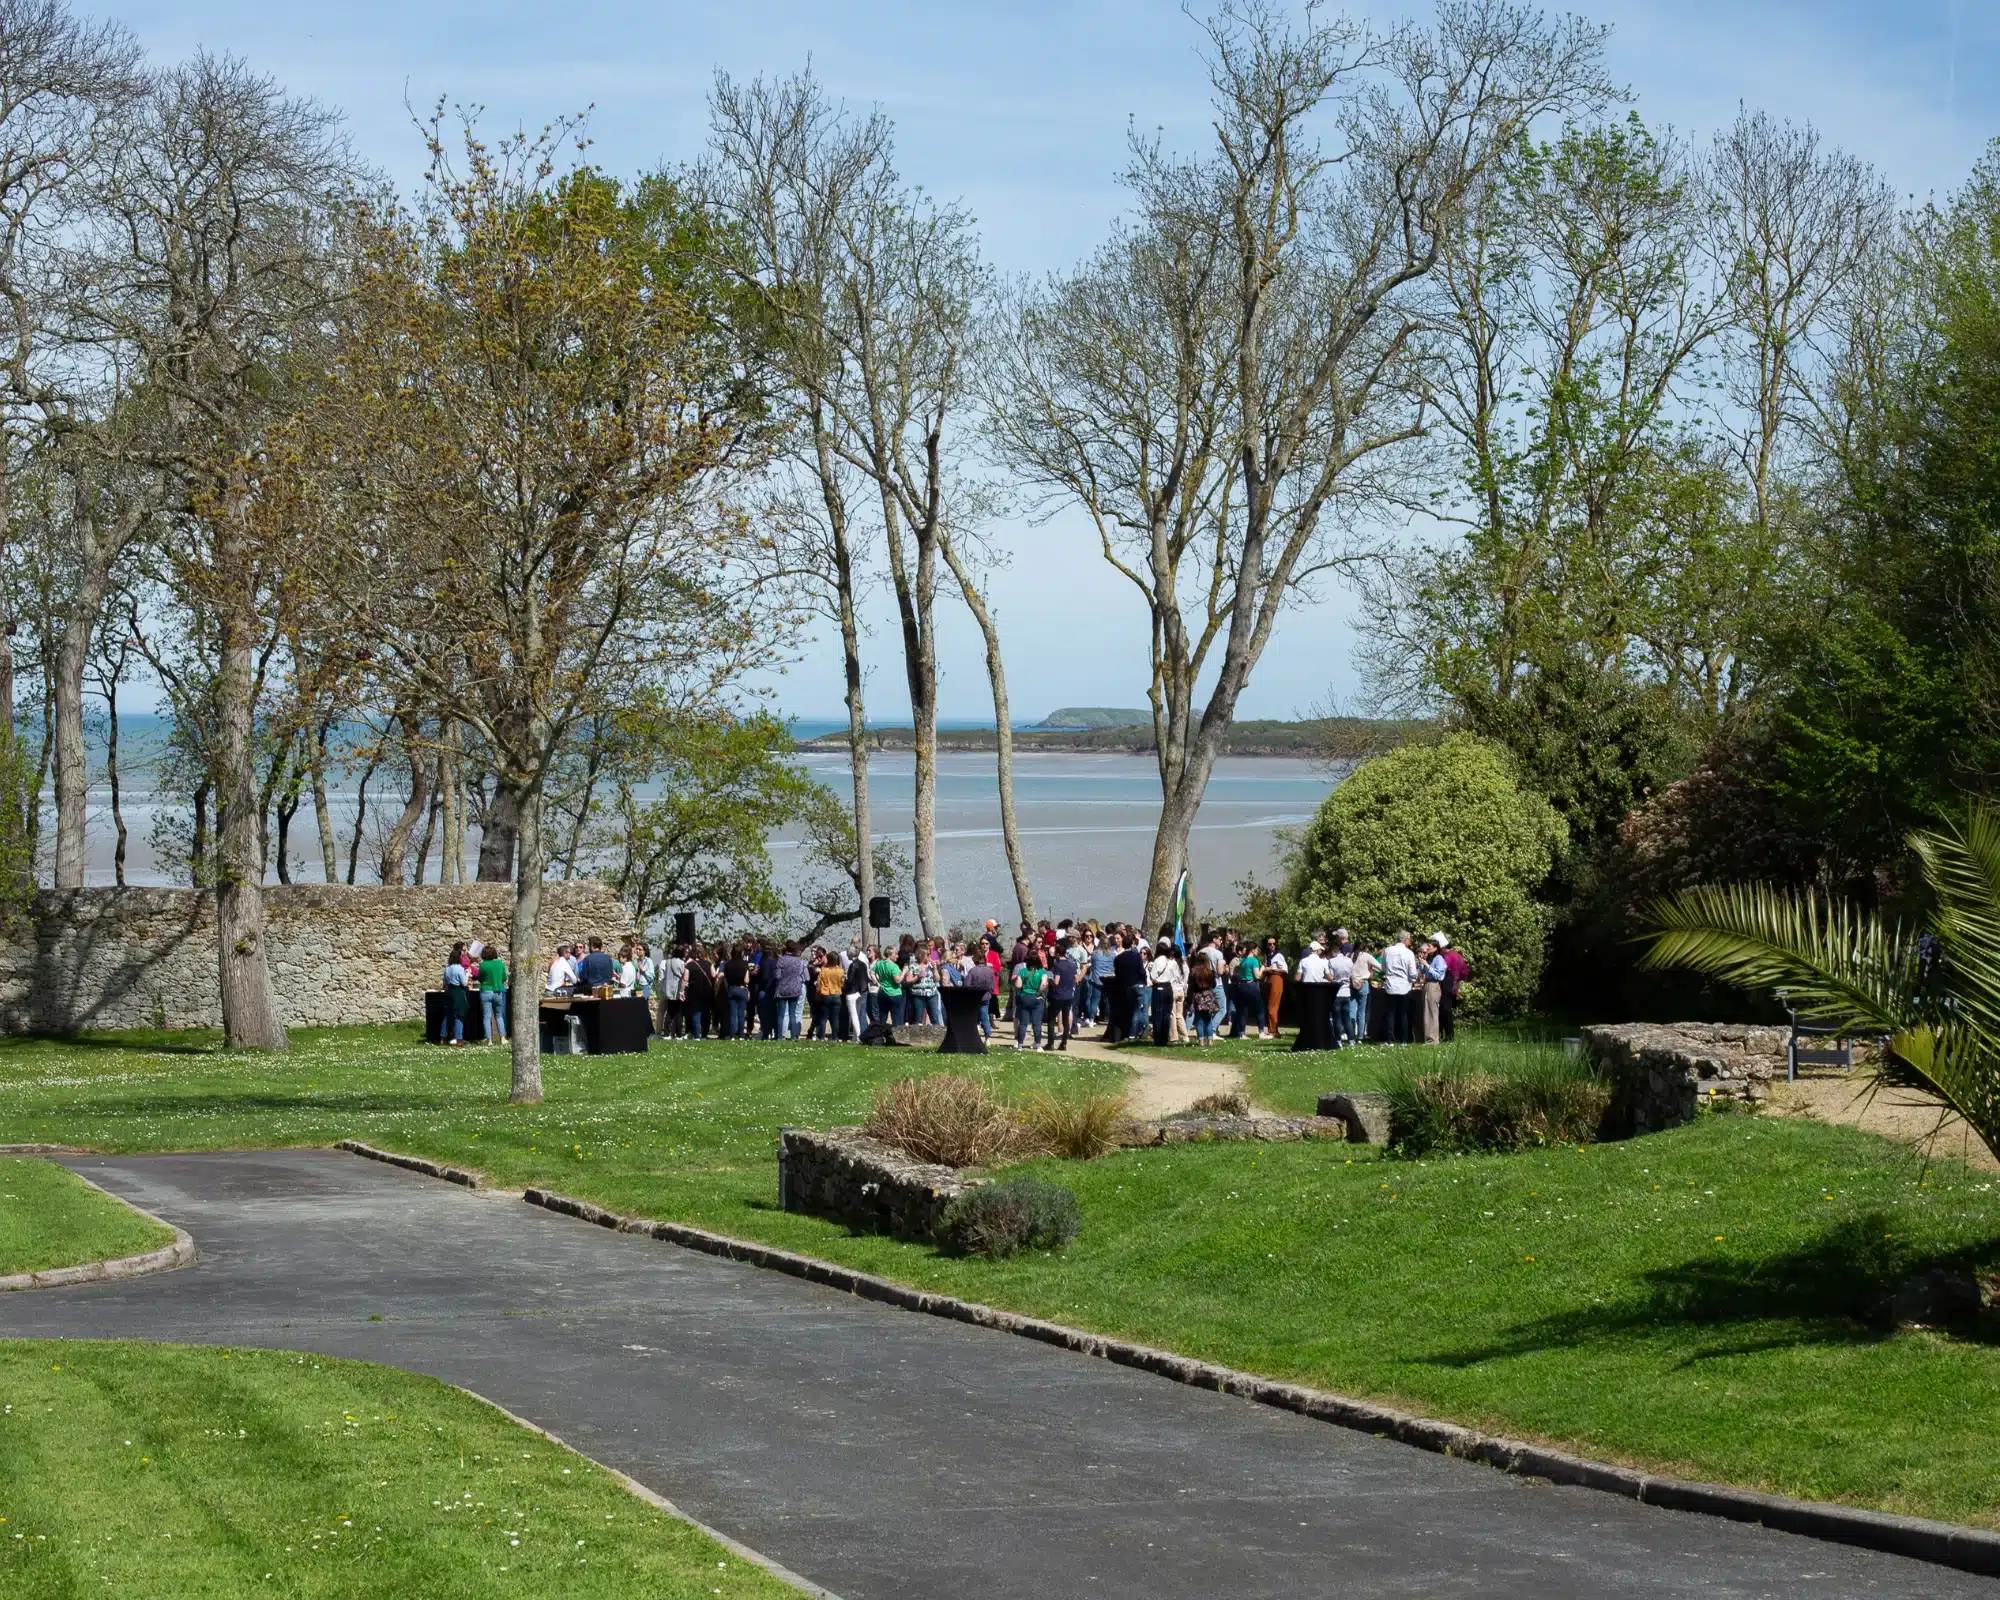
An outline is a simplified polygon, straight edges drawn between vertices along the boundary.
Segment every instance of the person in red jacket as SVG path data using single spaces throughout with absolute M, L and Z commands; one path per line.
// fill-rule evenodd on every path
M 1448 1041 L 1454 1037 L 1454 1012 L 1459 990 L 1470 969 L 1463 955 L 1442 931 L 1433 934 L 1432 939 L 1438 946 L 1446 967 L 1446 976 L 1442 989 L 1439 1018 L 1441 1040 Z

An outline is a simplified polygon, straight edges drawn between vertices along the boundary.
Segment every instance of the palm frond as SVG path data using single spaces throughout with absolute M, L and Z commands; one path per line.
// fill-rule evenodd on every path
M 1900 1033 L 1926 1026 L 1917 941 L 1902 929 L 1840 901 L 1827 906 L 1810 897 L 1758 883 L 1701 887 L 1654 901 L 1648 909 L 1655 930 L 1642 964 L 1652 967 L 1686 967 L 1750 989 L 1785 989 L 1792 1005 L 1817 1024 L 1863 1032 Z
M 1890 1042 L 1893 1054 L 1964 1118 L 1989 1149 L 2000 1154 L 2000 1071 L 1995 1070 L 2000 1057 L 1993 1038 L 1982 1031 L 1953 1021 L 1940 1026 L 1924 1027 L 1895 1035 Z
M 1980 803 L 1961 821 L 1911 834 L 1909 842 L 1938 901 L 1936 930 L 1943 940 L 1955 1010 L 1968 1022 L 2000 1036 L 2000 814 Z

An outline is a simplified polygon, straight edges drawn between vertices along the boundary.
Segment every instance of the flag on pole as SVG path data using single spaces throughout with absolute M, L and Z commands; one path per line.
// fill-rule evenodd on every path
M 1186 939 L 1184 926 L 1188 904 L 1188 871 L 1184 867 L 1177 880 L 1173 898 L 1174 924 L 1174 942 L 1179 949 L 1186 950 Z

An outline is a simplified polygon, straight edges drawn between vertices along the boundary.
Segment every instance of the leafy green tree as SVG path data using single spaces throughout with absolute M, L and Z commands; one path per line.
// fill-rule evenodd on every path
M 1472 1014 L 1503 1015 L 1520 1012 L 1534 995 L 1542 970 L 1550 913 L 1535 897 L 1568 833 L 1566 826 L 1548 802 L 1522 786 L 1506 753 L 1488 740 L 1460 732 L 1435 743 L 1408 745 L 1364 763 L 1328 797 L 1294 844 L 1277 912 L 1281 935 L 1295 942 L 1318 930 L 1341 924 L 1374 939 L 1393 937 L 1399 928 L 1448 931 L 1471 963 L 1472 982 L 1465 1003 Z
M 1896 890 L 1906 831 L 1933 823 L 2000 781 L 2000 148 L 1998 144 L 1946 211 L 1919 219 L 1910 239 L 1897 369 L 1880 392 L 1853 400 L 1842 482 L 1820 529 L 1831 604 L 1774 641 L 1789 687 L 1778 703 L 1782 733 L 1773 783 L 1796 817 L 1822 834 L 1841 877 L 1863 896 Z

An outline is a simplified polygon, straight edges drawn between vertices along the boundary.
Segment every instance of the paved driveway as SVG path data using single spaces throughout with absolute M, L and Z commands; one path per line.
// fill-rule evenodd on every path
M 78 1171 L 191 1231 L 202 1253 L 196 1268 L 131 1281 L 0 1296 L 0 1336 L 114 1337 L 285 1347 L 398 1365 L 472 1388 L 668 1496 L 693 1514 L 850 1600 L 895 1596 L 1355 1597 L 1869 1596 L 1994 1597 L 2000 1586 L 1949 1570 L 1574 1490 L 1543 1486 L 1010 1336 L 909 1313 L 329 1151 L 72 1159 Z

